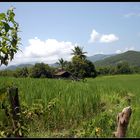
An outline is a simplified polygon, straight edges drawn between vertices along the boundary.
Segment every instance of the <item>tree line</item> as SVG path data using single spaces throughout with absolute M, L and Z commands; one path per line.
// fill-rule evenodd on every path
M 14 70 L 4 70 L 0 71 L 0 76 L 6 76 L 23 77 L 40 78 L 53 78 L 55 73 L 59 70 L 58 69 L 62 71 L 68 71 L 72 76 L 77 78 L 82 79 L 86 77 L 93 77 L 93 78 L 97 76 L 97 73 L 94 64 L 90 61 L 86 59 L 87 57 L 85 54 L 88 52 L 83 52 L 83 48 L 79 47 L 80 46 L 75 46 L 72 50 L 71 56 L 72 54 L 73 56 L 71 60 L 72 61 L 67 61 L 62 58 L 57 60 L 59 61 L 57 62 L 58 66 L 58 67 L 54 68 L 56 67 L 49 66 L 49 65 L 42 62 L 43 63 L 37 63 L 33 66 L 31 67 L 17 68 L 17 69 L 13 71 Z
M 140 73 L 140 66 L 130 66 L 128 63 L 128 62 L 123 61 L 125 62 L 120 62 L 117 64 L 115 65 L 117 66 L 104 66 L 96 67 L 97 71 L 97 74 L 100 75 L 109 75 L 124 74 L 129 74 Z
M 58 72 L 58 68 L 60 72 L 61 71 L 68 71 L 74 77 L 81 79 L 88 77 L 90 77 L 95 78 L 96 76 L 103 75 L 108 75 L 123 74 L 127 74 L 140 73 L 140 67 L 138 66 L 131 66 L 126 62 L 121 62 L 116 65 L 117 66 L 112 66 L 96 67 L 95 69 L 95 66 L 91 61 L 86 59 L 87 58 L 85 54 L 88 52 L 83 52 L 83 48 L 79 47 L 80 46 L 75 46 L 75 48 L 73 49 L 71 54 L 73 55 L 71 61 L 67 61 L 62 58 L 58 59 L 57 65 L 58 63 L 58 67 L 49 66 L 48 64 L 42 63 L 36 63 L 34 66 L 30 67 L 17 68 L 16 70 L 1 70 L 0 72 L 0 76 L 5 76 L 21 77 L 41 78 L 54 78 L 54 74 Z

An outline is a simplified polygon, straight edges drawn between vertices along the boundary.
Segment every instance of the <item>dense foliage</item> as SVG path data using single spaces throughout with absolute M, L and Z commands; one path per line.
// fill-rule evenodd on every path
M 131 66 L 126 62 L 121 62 L 119 63 L 115 66 L 101 66 L 103 67 L 99 66 L 101 67 L 96 67 L 98 72 L 98 75 L 108 75 L 123 74 L 129 74 L 140 73 L 140 66 Z
M 65 61 L 65 65 L 63 65 L 63 70 L 69 71 L 72 75 L 80 78 L 85 77 L 95 77 L 98 75 L 108 75 L 125 74 L 129 74 L 140 73 L 140 67 L 138 66 L 130 66 L 128 63 L 124 62 L 119 63 L 115 66 L 108 66 L 96 67 L 96 70 L 94 65 L 91 61 L 87 60 L 82 60 L 79 58 L 74 57 L 72 62 L 69 62 Z M 57 71 L 57 70 L 59 67 L 55 68 L 50 66 L 47 64 L 41 63 L 37 63 L 32 67 L 28 67 L 18 68 L 15 70 L 1 70 L 0 72 L 0 76 L 8 76 L 13 77 L 11 76 L 18 77 L 30 77 L 37 78 L 44 77 L 49 78 L 53 78 L 53 76 Z M 61 70 L 62 68 L 62 66 L 60 65 Z
M 11 9 L 7 10 L 7 13 L 0 13 L 0 64 L 8 65 L 9 60 L 10 61 L 14 58 L 15 52 L 16 54 L 19 49 L 18 47 L 20 39 L 18 36 L 19 28 L 19 26 L 17 22 L 16 22 L 14 18 L 15 18 L 14 8 L 9 8 Z
M 49 65 L 42 63 L 36 63 L 30 70 L 29 76 L 35 78 L 46 78 L 44 77 L 51 78 L 52 76 L 52 70 L 49 66 Z
M 72 76 L 78 78 L 82 79 L 86 77 L 93 77 L 93 78 L 97 76 L 97 73 L 94 65 L 91 61 L 86 59 L 86 57 L 85 52 L 82 52 L 82 49 L 78 46 L 76 46 L 72 54 L 75 56 L 73 56 L 71 61 L 65 61 L 62 57 L 60 60 L 59 58 L 57 63 L 59 66 L 55 68 L 50 66 L 47 64 L 41 63 L 37 63 L 33 66 L 29 68 L 26 67 L 22 68 L 18 68 L 14 71 L 7 70 L 3 71 L 0 71 L 0 76 L 6 76 L 23 77 L 41 78 L 53 78 L 55 73 L 60 69 L 63 70 L 70 72 Z

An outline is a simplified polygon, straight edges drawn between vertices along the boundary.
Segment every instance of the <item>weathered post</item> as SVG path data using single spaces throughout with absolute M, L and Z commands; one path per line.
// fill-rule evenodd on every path
M 119 138 L 124 137 L 125 137 L 128 124 L 129 124 L 130 117 L 132 113 L 132 110 L 130 106 L 125 108 L 124 108 L 121 113 L 118 114 L 117 119 L 117 131 L 113 133 L 115 137 Z
M 12 116 L 13 130 L 14 132 L 15 130 L 15 135 L 16 137 L 20 137 L 19 133 L 16 129 L 18 128 L 19 117 L 21 116 L 19 116 L 20 110 L 19 100 L 18 93 L 18 88 L 16 87 L 10 87 L 12 88 L 8 88 L 9 99 L 10 101 L 12 111 L 11 112 Z

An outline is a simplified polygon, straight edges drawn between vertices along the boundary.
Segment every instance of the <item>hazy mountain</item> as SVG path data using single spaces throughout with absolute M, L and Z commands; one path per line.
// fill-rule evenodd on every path
M 13 65 L 9 66 L 6 68 L 4 69 L 10 70 L 14 70 L 18 68 L 29 67 L 33 66 L 33 64 L 21 64 L 19 65 Z
M 119 54 L 117 54 L 117 55 L 106 58 L 102 60 L 96 61 L 94 64 L 97 66 L 104 66 L 111 65 L 115 65 L 120 62 L 124 62 L 122 61 L 128 62 L 129 65 L 134 66 L 140 66 L 140 52 L 136 51 L 129 51 Z
M 100 66 L 115 65 L 120 62 L 124 62 L 123 61 L 127 62 L 131 65 L 140 66 L 140 52 L 136 51 L 129 51 L 119 54 L 107 54 L 109 55 L 101 54 L 97 54 L 92 56 L 88 56 L 87 59 L 93 62 L 94 62 L 95 66 Z M 18 65 L 13 65 L 5 67 L 4 69 L 13 70 L 15 70 L 17 68 L 30 67 L 34 65 L 35 64 L 22 64 Z M 54 64 L 48 64 L 53 67 L 58 67 L 58 64 L 56 63 L 52 63 Z
M 60 65 L 56 63 L 52 63 L 54 64 L 49 64 L 49 66 L 54 67 L 58 67 Z
M 103 54 L 95 54 L 97 55 L 89 56 L 88 55 L 87 59 L 93 62 L 95 62 L 99 60 L 102 60 L 111 56 L 117 55 L 115 54 L 111 54 L 107 55 Z

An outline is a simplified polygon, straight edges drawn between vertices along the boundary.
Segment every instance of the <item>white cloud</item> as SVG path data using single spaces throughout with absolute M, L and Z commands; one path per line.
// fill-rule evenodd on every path
M 100 42 L 105 43 L 109 43 L 119 40 L 119 39 L 116 35 L 112 34 L 107 34 L 109 35 L 102 35 L 100 39 Z
M 136 48 L 134 47 L 129 47 L 131 48 L 126 47 L 125 49 L 121 50 L 116 50 L 117 55 L 118 54 L 123 53 L 130 50 L 134 50 Z
M 126 47 L 124 50 L 124 52 L 128 51 L 129 50 L 134 50 L 136 48 L 132 47 L 129 47 L 131 48 Z
M 134 13 L 129 13 L 124 15 L 125 18 L 136 17 L 140 17 L 140 13 L 136 13 L 132 12 Z
M 49 64 L 54 63 L 58 61 L 58 59 L 63 58 L 65 60 L 70 60 L 71 56 L 71 50 L 74 48 L 75 44 L 73 46 L 72 42 L 58 41 L 55 39 L 48 39 L 44 41 L 41 40 L 36 37 L 33 39 L 29 39 L 29 45 L 22 49 L 22 52 L 18 52 L 15 56 L 14 60 L 11 63 L 10 61 L 10 65 L 17 64 L 25 63 L 29 63 L 42 62 L 47 63 Z
M 100 36 L 98 32 L 97 31 L 93 29 L 91 35 L 90 34 L 90 38 L 89 42 L 96 42 L 94 41 L 98 40 L 99 36 Z
M 117 55 L 118 54 L 122 53 L 122 51 L 120 50 L 116 50 Z
M 87 42 L 91 43 L 96 42 L 105 43 L 109 43 L 119 40 L 119 38 L 114 34 L 101 34 L 97 32 L 97 31 L 93 29 L 91 34 L 90 37 L 89 41 Z

